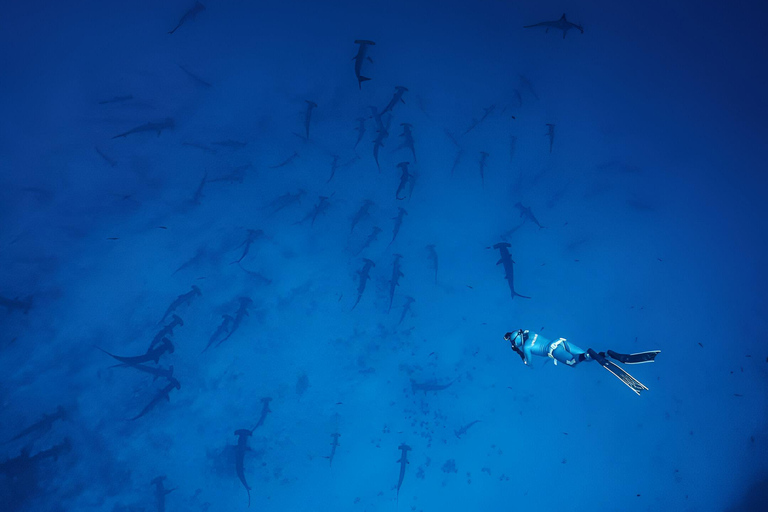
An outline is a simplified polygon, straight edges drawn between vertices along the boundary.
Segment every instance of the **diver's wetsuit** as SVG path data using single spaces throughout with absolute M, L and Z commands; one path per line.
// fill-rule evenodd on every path
M 585 360 L 591 359 L 586 355 L 586 351 L 566 341 L 565 338 L 560 338 L 554 341 L 537 334 L 532 334 L 528 331 L 523 331 L 524 334 L 515 336 L 510 340 L 516 348 L 516 352 L 521 355 L 526 365 L 530 365 L 530 359 L 533 355 L 553 358 L 556 365 L 558 361 L 569 366 L 573 366 Z

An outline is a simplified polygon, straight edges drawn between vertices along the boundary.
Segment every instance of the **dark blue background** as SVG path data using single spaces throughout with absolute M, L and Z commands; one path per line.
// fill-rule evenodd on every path
M 150 479 L 167 475 L 167 510 L 246 510 L 248 500 L 234 470 L 234 430 L 254 427 L 265 395 L 273 398 L 272 412 L 250 440 L 244 466 L 255 510 L 394 510 L 400 443 L 413 447 L 399 499 L 401 510 L 765 510 L 768 370 L 766 287 L 766 3 L 666 2 L 295 2 L 205 1 L 206 10 L 168 35 L 192 2 L 31 2 L 3 2 L 0 23 L 0 297 L 33 299 L 29 313 L 0 311 L 0 436 L 8 439 L 63 404 L 70 417 L 45 433 L 1 445 L 0 461 L 39 452 L 69 439 L 73 449 L 56 460 L 44 459 L 22 480 L 7 463 L 0 478 L 3 510 L 156 510 Z M 521 327 L 582 346 L 626 352 L 661 348 L 657 363 L 627 368 L 651 389 L 639 398 L 596 364 L 526 369 L 502 339 L 503 332 Z M 186 323 L 172 337 L 177 350 L 160 361 L 173 366 L 182 387 L 143 418 L 129 422 L 165 383 L 126 368 L 107 368 L 114 362 L 93 345 L 126 356 L 144 352 L 170 302 L 195 284 L 203 295 L 177 311 Z M 372 155 L 373 119 L 355 152 L 355 119 L 387 104 L 396 85 L 407 86 L 376 168 Z M 418 176 L 411 200 L 395 201 L 399 162 L 412 159 L 399 138 L 403 121 L 413 124 Z M 226 343 L 200 354 L 224 314 L 233 314 L 242 295 L 254 300 L 250 315 Z M 517 289 L 532 299 L 511 298 L 493 245 L 509 232 Z M 352 58 L 360 38 L 375 41 L 363 74 L 372 78 L 358 91 Z M 271 280 L 268 285 L 235 265 L 248 229 L 262 229 L 267 236 L 253 245 L 242 266 Z M 584 25 L 583 35 L 522 26 L 561 17 Z M 202 177 L 217 179 L 249 164 L 243 183 L 207 182 L 199 205 L 191 202 Z M 111 138 L 136 126 L 169 118 L 176 122 L 173 130 Z M 299 188 L 307 191 L 301 203 L 269 216 L 269 202 Z M 377 263 L 360 304 L 353 310 L 363 255 Z M 387 314 L 393 253 L 401 253 L 403 277 Z M 453 384 L 443 392 L 413 394 L 410 379 Z M 323 194 L 331 208 L 313 224 L 298 224 Z M 546 230 L 521 222 L 515 202 L 530 206 Z M 302 140 L 305 100 L 316 101 L 309 142 Z M 350 235 L 351 218 L 366 198 L 376 204 Z M 397 239 L 388 247 L 398 205 L 409 210 Z M 425 245 L 434 243 L 440 258 L 436 284 Z M 378 241 L 356 256 L 373 225 L 383 229 Z M 331 468 L 327 461 L 333 431 L 342 434 Z M 240 150 L 212 145 L 228 138 L 248 143 Z M 480 151 L 489 152 L 483 187 L 480 180 Z M 551 155 L 545 123 L 557 125 Z M 473 130 L 461 136 L 493 104 L 495 110 Z M 453 430 L 480 419 L 460 440 Z M 399 325 L 406 295 L 416 301 Z M 121 94 L 134 96 L 127 102 L 99 104 Z M 334 154 L 343 165 L 328 183 Z M 200 251 L 200 261 L 173 272 Z M 211 84 L 194 82 L 179 65 Z M 215 154 L 183 143 L 214 147 Z

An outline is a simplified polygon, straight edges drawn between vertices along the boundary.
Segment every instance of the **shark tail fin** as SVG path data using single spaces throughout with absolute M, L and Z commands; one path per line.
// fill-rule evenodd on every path
M 359 76 L 358 80 L 359 82 L 360 83 L 371 80 L 372 79 L 364 76 Z

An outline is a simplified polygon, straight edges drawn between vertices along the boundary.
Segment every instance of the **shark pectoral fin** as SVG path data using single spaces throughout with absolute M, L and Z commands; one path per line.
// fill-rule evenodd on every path
M 372 58 L 371 57 L 367 57 L 367 60 L 371 63 L 373 63 L 374 62 Z

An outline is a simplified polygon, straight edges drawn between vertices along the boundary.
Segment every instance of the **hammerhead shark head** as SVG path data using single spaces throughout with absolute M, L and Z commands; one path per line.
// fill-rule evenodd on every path
M 398 215 L 392 219 L 395 221 L 393 231 L 393 236 L 389 244 L 390 246 L 394 242 L 401 228 L 405 215 L 408 215 L 408 212 L 404 208 L 400 207 L 398 209 Z
M 330 435 L 333 439 L 331 443 L 331 451 L 330 455 L 331 456 L 325 457 L 329 459 L 329 466 L 332 466 L 332 462 L 335 455 L 336 450 L 339 445 L 338 438 L 342 435 L 338 433 L 334 433 Z
M 358 278 L 358 290 L 357 288 L 358 296 L 356 301 L 352 309 L 353 311 L 360 301 L 366 287 L 367 282 L 370 278 L 370 272 L 373 267 L 375 267 L 375 264 L 372 260 L 365 258 L 363 267 L 357 272 Z
M 407 455 L 408 451 L 411 451 L 411 447 L 403 443 L 397 448 L 401 451 L 401 456 L 397 463 L 400 463 L 400 470 L 398 482 L 397 487 L 397 492 L 396 501 L 399 501 L 399 491 L 402 485 L 405 475 L 406 465 L 410 463 L 407 459 Z
M 355 256 L 359 255 L 363 251 L 367 248 L 374 242 L 378 239 L 378 236 L 381 230 L 378 226 L 374 226 L 371 232 L 366 239 L 360 249 L 356 252 Z
M 427 257 L 431 264 L 434 270 L 435 276 L 435 283 L 437 283 L 438 265 L 438 256 L 436 251 L 436 247 L 434 244 L 430 244 L 425 247 L 427 251 Z
M 238 429 L 234 434 L 239 437 L 235 452 L 236 460 L 236 471 L 237 475 L 247 492 L 248 496 L 248 505 L 250 508 L 250 487 L 247 483 L 244 473 L 244 457 L 246 452 L 251 450 L 247 445 L 248 438 L 252 436 L 252 431 L 247 429 Z
M 44 414 L 42 418 L 33 424 L 23 430 L 7 442 L 9 443 L 31 434 L 37 434 L 38 436 L 49 432 L 56 420 L 67 420 L 67 414 L 65 410 L 62 406 L 58 406 L 55 412 L 51 414 Z
M 145 415 L 159 403 L 164 400 L 169 401 L 170 392 L 174 389 L 180 389 L 180 382 L 172 376 L 167 384 L 164 388 L 160 390 L 152 400 L 138 415 L 130 419 L 133 421 Z
M 199 13 L 205 10 L 205 6 L 201 2 L 196 2 L 194 6 L 185 13 L 180 19 L 178 23 L 168 34 L 172 34 L 185 23 L 188 21 L 193 21 Z
M 407 198 L 404 196 L 400 197 L 401 192 L 405 190 L 409 183 L 412 178 L 412 174 L 408 170 L 409 162 L 401 162 L 397 164 L 397 167 L 401 169 L 401 175 L 399 184 L 396 193 L 396 200 L 403 200 Z
M 160 122 L 149 122 L 135 127 L 127 131 L 112 137 L 114 139 L 127 136 L 132 134 L 146 132 L 157 132 L 158 137 L 164 129 L 174 129 L 174 121 L 172 118 L 168 118 Z
M 164 486 L 164 481 L 166 478 L 166 476 L 159 476 L 155 478 L 149 483 L 155 486 L 155 495 L 157 506 L 158 512 L 165 512 L 165 497 L 176 489 L 166 489 Z
M 374 204 L 372 200 L 366 199 L 361 206 L 352 219 L 350 233 L 351 234 L 358 223 L 363 219 L 369 216 L 369 211 L 371 207 Z
M 520 217 L 525 219 L 525 221 L 530 221 L 537 225 L 540 229 L 544 229 L 545 227 L 541 225 L 537 219 L 534 215 L 531 208 L 523 206 L 521 202 L 516 202 L 515 206 L 520 212 Z
M 193 299 L 198 296 L 202 295 L 200 290 L 197 286 L 193 285 L 191 291 L 184 294 L 179 295 L 171 304 L 166 311 L 159 323 L 164 322 L 169 315 L 175 312 L 176 309 L 183 304 L 190 304 Z
M 370 80 L 370 78 L 361 75 L 362 66 L 364 61 L 367 60 L 373 64 L 373 60 L 367 56 L 368 47 L 375 45 L 375 42 L 367 40 L 355 40 L 354 43 L 359 45 L 357 54 L 353 58 L 355 61 L 355 74 L 357 78 L 360 91 L 362 82 Z
M 382 110 L 380 115 L 382 115 L 389 111 L 392 111 L 395 105 L 401 102 L 405 104 L 404 100 L 402 98 L 405 92 L 409 91 L 406 87 L 402 86 L 395 86 L 395 92 L 392 98 L 385 108 Z
M 412 125 L 409 123 L 402 123 L 400 124 L 403 128 L 403 132 L 399 137 L 404 137 L 403 142 L 399 145 L 397 149 L 401 149 L 405 148 L 409 149 L 412 153 L 415 162 L 417 162 L 415 151 L 414 142 L 412 131 Z
M 169 354 L 174 352 L 174 347 L 170 339 L 164 338 L 159 344 L 142 355 L 129 357 L 115 355 L 99 347 L 95 347 L 103 352 L 122 363 L 129 365 L 134 365 L 144 363 L 151 361 L 158 363 L 160 358 L 164 353 L 168 352 Z
M 530 299 L 531 297 L 522 295 L 516 292 L 514 286 L 514 272 L 513 268 L 514 262 L 512 259 L 508 249 L 511 245 L 509 243 L 501 242 L 494 245 L 493 248 L 500 250 L 500 258 L 496 264 L 501 264 L 505 271 L 505 279 L 507 280 L 511 293 L 512 298 L 517 296 Z
M 389 305 L 388 312 L 391 311 L 392 304 L 395 291 L 399 283 L 400 278 L 405 276 L 401 271 L 400 262 L 403 256 L 396 253 L 394 256 L 393 266 L 392 277 L 390 281 L 390 301 Z
M 547 21 L 538 23 L 531 25 L 524 26 L 524 28 L 546 27 L 545 32 L 546 34 L 550 28 L 562 30 L 563 34 L 563 38 L 565 38 L 568 31 L 574 28 L 579 30 L 583 34 L 584 32 L 583 27 L 579 25 L 569 22 L 566 18 L 565 12 L 561 17 L 561 18 L 555 21 Z

